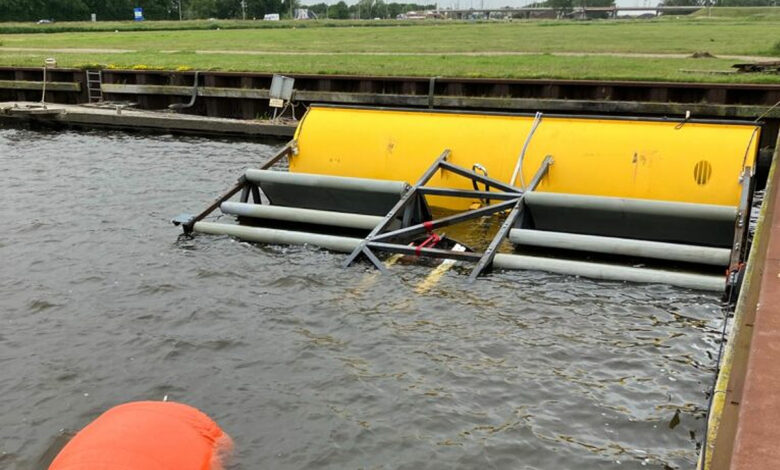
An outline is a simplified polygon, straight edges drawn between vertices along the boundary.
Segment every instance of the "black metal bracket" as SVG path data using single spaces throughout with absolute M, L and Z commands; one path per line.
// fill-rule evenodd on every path
M 171 221 L 175 226 L 182 226 L 185 234 L 189 234 L 192 230 L 192 226 L 194 225 L 196 216 L 191 214 L 186 213 L 182 213 L 174 217 Z
M 739 271 L 746 255 L 748 229 L 751 207 L 752 196 L 755 182 L 752 176 L 752 167 L 744 167 L 743 172 L 740 178 L 741 182 L 742 188 L 739 204 L 737 208 L 737 215 L 735 221 L 733 242 L 729 264 L 728 273 L 735 273 Z M 729 285 L 734 286 L 737 282 L 730 276 Z

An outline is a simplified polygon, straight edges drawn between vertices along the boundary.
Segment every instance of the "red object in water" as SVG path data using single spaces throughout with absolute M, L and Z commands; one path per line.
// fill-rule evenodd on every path
M 48 470 L 219 470 L 223 468 L 221 459 L 232 446 L 231 438 L 220 429 L 218 425 L 206 415 L 195 408 L 180 403 L 147 401 L 123 404 L 108 410 L 80 431 L 60 452 L 50 466 Z

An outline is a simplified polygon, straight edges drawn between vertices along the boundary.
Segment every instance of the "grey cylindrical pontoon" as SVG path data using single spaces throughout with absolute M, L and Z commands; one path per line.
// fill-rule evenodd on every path
M 245 174 L 246 179 L 254 183 L 278 183 L 315 188 L 327 188 L 358 191 L 366 191 L 393 194 L 400 197 L 409 187 L 406 182 L 374 179 L 336 176 L 304 173 L 295 173 L 283 171 L 248 169 Z
M 647 216 L 671 216 L 683 218 L 693 218 L 699 220 L 724 221 L 733 223 L 736 216 L 736 208 L 731 206 L 686 203 L 656 200 L 623 198 L 533 191 L 525 195 L 526 203 L 539 207 L 583 209 L 592 210 L 602 210 L 619 213 Z
M 701 290 L 721 291 L 725 290 L 725 277 L 652 269 L 628 267 L 606 264 L 507 254 L 497 254 L 492 265 L 499 269 L 512 269 L 537 270 L 599 279 L 648 283 L 660 283 Z M 197 232 L 228 235 L 250 241 L 274 244 L 311 244 L 335 251 L 350 252 L 363 240 L 355 238 L 316 234 L 305 232 L 290 231 L 206 222 L 197 222 L 192 229 Z
M 228 235 L 248 241 L 271 244 L 295 245 L 310 244 L 334 251 L 345 252 L 351 252 L 361 240 L 356 238 L 317 234 L 307 232 L 291 231 L 257 227 L 207 222 L 196 222 L 192 231 L 216 235 Z
M 384 216 L 410 188 L 406 182 L 372 179 L 264 170 L 250 169 L 245 172 L 246 180 L 260 187 L 272 205 L 380 216 Z
M 638 268 L 601 263 L 596 263 L 559 259 L 507 254 L 497 254 L 494 259 L 494 267 L 505 269 L 538 270 L 562 274 L 573 275 L 597 279 L 649 283 L 667 284 L 694 289 L 724 292 L 726 277 L 646 268 Z
M 509 234 L 509 240 L 516 244 L 552 248 L 568 249 L 582 251 L 676 261 L 722 266 L 728 266 L 731 251 L 728 249 L 630 239 L 545 231 L 522 229 L 512 229 Z
M 524 196 L 528 214 L 522 227 L 555 232 L 563 232 L 602 236 L 731 248 L 737 211 L 735 207 L 650 200 L 542 192 L 530 192 Z
M 371 230 L 382 221 L 382 217 L 378 216 L 308 209 L 260 204 L 254 204 L 235 202 L 223 202 L 220 207 L 222 213 L 244 217 L 279 220 L 289 222 L 324 225 L 357 229 Z

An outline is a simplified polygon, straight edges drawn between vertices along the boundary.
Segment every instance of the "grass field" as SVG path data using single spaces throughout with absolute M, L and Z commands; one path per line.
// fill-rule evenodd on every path
M 694 13 L 690 16 L 697 17 L 736 18 L 747 19 L 771 19 L 780 20 L 780 8 L 774 7 L 717 7 L 709 10 L 702 9 Z
M 733 63 L 755 58 L 780 56 L 780 15 L 772 17 L 773 9 L 764 17 L 673 17 L 654 20 L 552 21 L 528 21 L 472 23 L 440 21 L 415 24 L 386 21 L 351 22 L 350 27 L 328 27 L 337 22 L 277 23 L 274 28 L 237 29 L 249 22 L 235 22 L 235 29 L 207 29 L 208 22 L 196 22 L 190 30 L 154 30 L 154 23 L 147 23 L 145 31 L 98 31 L 37 34 L 0 34 L 0 65 L 40 65 L 45 57 L 54 55 L 61 66 L 101 65 L 122 68 L 149 68 L 168 69 L 185 68 L 300 73 L 321 73 L 538 78 L 570 78 L 780 83 L 780 76 L 763 74 L 722 74 L 709 72 L 728 71 Z M 687 56 L 704 50 L 717 58 L 694 59 Z

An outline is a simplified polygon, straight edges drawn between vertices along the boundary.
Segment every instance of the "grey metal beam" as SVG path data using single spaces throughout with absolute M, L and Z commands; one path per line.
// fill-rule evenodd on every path
M 503 192 L 462 190 L 449 188 L 427 187 L 418 188 L 420 193 L 426 195 L 452 197 L 464 198 L 483 199 L 510 200 L 518 197 L 523 193 L 519 192 Z
M 476 261 L 480 259 L 480 254 L 471 252 L 462 252 L 450 250 L 424 247 L 418 247 L 407 245 L 390 243 L 376 242 L 368 242 L 368 247 L 378 250 L 409 255 L 414 255 L 442 259 L 451 259 L 467 261 Z
M 492 188 L 500 189 L 500 190 L 511 193 L 521 193 L 522 191 L 518 188 L 507 184 L 495 179 L 478 174 L 468 169 L 444 161 L 441 166 L 445 169 L 454 173 L 490 186 Z
M 508 210 L 513 207 L 520 196 L 516 196 L 511 200 L 472 210 L 429 221 L 423 224 L 418 224 L 388 232 L 378 234 L 371 239 L 374 240 L 386 240 L 401 237 L 410 237 L 422 234 L 432 230 L 448 226 L 468 220 L 492 214 L 501 211 Z
M 524 197 L 536 188 L 547 173 L 549 167 L 552 163 L 552 157 L 548 155 L 545 157 L 533 178 L 527 187 L 527 191 L 521 197 L 517 199 L 511 211 L 504 221 L 488 247 L 483 254 L 477 265 L 471 273 L 469 279 L 471 283 L 486 269 L 492 265 L 496 253 L 501 243 L 505 240 L 508 233 L 515 223 L 522 210 Z
M 410 190 L 405 193 L 391 210 L 384 218 L 353 251 L 344 263 L 344 267 L 348 267 L 364 250 L 368 241 L 372 240 L 375 236 L 387 228 L 392 222 L 413 199 L 414 197 L 418 196 L 417 192 L 418 188 L 426 184 L 446 160 L 450 153 L 450 149 L 445 149 L 420 178 Z
M 750 208 L 749 204 L 751 199 L 753 179 L 751 175 L 752 171 L 752 167 L 744 167 L 742 175 L 742 190 L 735 220 L 734 235 L 734 243 L 732 249 L 731 259 L 729 263 L 729 268 L 734 271 L 743 258 L 744 246 L 750 214 Z
M 387 270 L 384 265 L 382 261 L 371 251 L 368 245 L 367 245 L 362 248 L 362 253 L 378 270 L 384 274 Z

